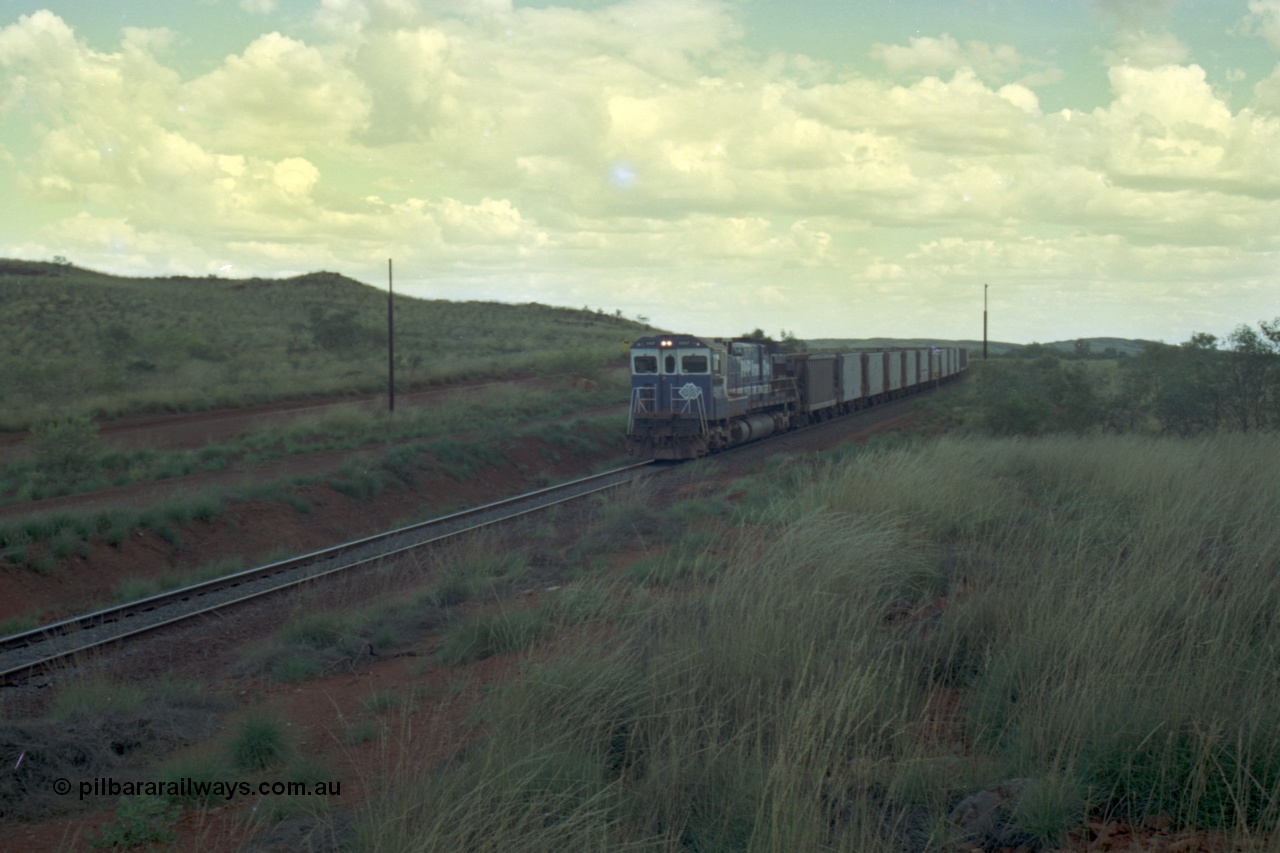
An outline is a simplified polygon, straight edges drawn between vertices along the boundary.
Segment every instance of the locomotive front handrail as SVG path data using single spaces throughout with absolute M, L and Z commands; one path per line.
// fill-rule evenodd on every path
M 632 413 L 652 414 L 657 412 L 657 395 L 655 386 L 640 386 L 632 389 Z
M 657 412 L 656 389 L 653 385 L 632 388 L 632 401 L 628 413 L 628 422 L 627 435 L 633 434 L 636 413 L 647 414 L 652 414 Z

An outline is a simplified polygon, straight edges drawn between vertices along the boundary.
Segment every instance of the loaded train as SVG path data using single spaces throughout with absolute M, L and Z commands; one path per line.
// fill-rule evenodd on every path
M 868 407 L 953 379 L 968 367 L 967 348 L 935 347 L 825 352 L 789 352 L 776 342 L 751 339 L 719 339 L 677 334 L 644 337 L 631 344 L 631 395 L 628 425 L 628 453 L 661 460 L 686 460 Z

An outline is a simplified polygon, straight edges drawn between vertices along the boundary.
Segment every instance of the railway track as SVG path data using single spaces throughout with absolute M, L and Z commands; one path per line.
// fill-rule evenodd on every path
M 277 562 L 54 623 L 0 639 L 0 685 L 15 685 L 61 660 L 156 629 L 407 552 L 433 542 L 615 487 L 647 474 L 651 460 L 597 474 Z

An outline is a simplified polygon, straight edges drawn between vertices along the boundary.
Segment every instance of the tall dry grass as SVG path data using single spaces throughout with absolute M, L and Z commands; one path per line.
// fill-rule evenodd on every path
M 946 816 L 962 796 L 1012 778 L 1028 779 L 1009 830 L 1031 844 L 1055 844 L 1087 816 L 1140 818 L 1165 812 L 1180 826 L 1214 829 L 1238 839 L 1273 839 L 1280 810 L 1280 528 L 1280 440 L 1264 436 L 1227 436 L 1193 443 L 1125 438 L 1018 440 L 945 439 L 914 448 L 846 455 L 790 478 L 796 484 L 732 531 L 727 565 L 719 574 L 615 622 L 610 643 L 543 662 L 483 704 L 470 748 L 446 765 L 401 775 L 361 828 L 366 850 L 946 850 L 958 837 Z

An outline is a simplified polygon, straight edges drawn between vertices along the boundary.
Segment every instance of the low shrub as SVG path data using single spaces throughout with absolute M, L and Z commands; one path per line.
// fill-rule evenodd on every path
M 519 609 L 472 615 L 451 630 L 440 652 L 441 660 L 447 665 L 455 665 L 531 648 L 548 631 L 547 615 L 540 610 Z
M 266 716 L 252 716 L 242 721 L 230 745 L 230 761 L 240 771 L 259 771 L 281 766 L 291 758 L 295 751 L 284 723 L 279 718 Z
M 92 847 L 130 849 L 145 845 L 168 844 L 174 841 L 177 836 L 173 828 L 180 814 L 180 808 L 163 797 L 136 796 L 121 798 L 117 804 L 114 819 L 102 827 L 98 833 L 89 839 Z
M 31 429 L 37 464 L 40 469 L 56 475 L 64 476 L 88 469 L 93 465 L 100 450 L 100 442 L 97 428 L 88 415 L 73 415 L 60 420 L 36 424 Z

